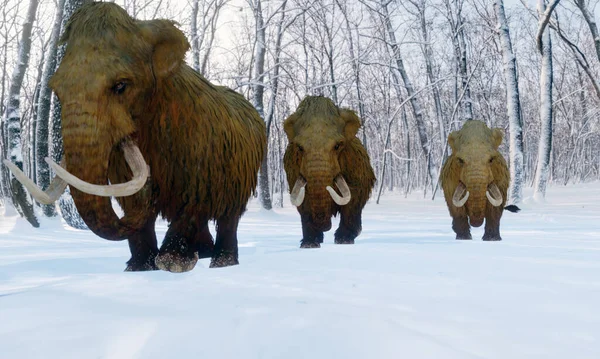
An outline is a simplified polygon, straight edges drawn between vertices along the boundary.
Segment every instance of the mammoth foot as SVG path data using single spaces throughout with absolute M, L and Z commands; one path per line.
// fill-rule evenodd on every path
M 471 240 L 472 238 L 471 234 L 469 233 L 465 234 L 457 234 L 456 236 L 456 240 Z
M 226 252 L 222 252 L 212 258 L 210 265 L 210 268 L 217 268 L 238 265 L 239 263 L 237 256 L 233 253 Z
M 305 240 L 301 241 L 300 248 L 320 248 L 320 242 L 304 241 Z
M 162 270 L 167 271 L 174 273 L 179 273 L 186 272 L 192 270 L 195 266 L 198 260 L 198 255 L 195 251 L 191 256 L 183 256 L 177 253 L 162 253 L 157 256 L 155 262 L 157 267 Z
M 342 238 L 343 237 L 337 238 L 337 236 L 334 240 L 335 244 L 353 244 L 355 243 L 354 239 Z
M 214 250 L 213 251 L 214 246 L 211 241 L 211 245 L 209 246 L 201 246 L 197 247 L 197 254 L 199 259 L 207 258 L 211 258 L 213 256 Z
M 484 241 L 500 241 L 503 239 L 499 236 L 501 235 L 485 235 L 485 233 L 482 239 Z
M 144 260 L 134 260 L 133 258 L 128 261 L 126 269 L 124 270 L 125 272 L 146 271 L 159 270 L 155 262 L 156 256 L 152 254 L 152 256 Z

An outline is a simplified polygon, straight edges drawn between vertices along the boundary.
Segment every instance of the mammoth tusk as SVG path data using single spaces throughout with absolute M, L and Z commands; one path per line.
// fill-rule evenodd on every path
M 305 194 L 305 190 L 306 182 L 301 176 L 299 176 L 294 186 L 290 195 L 290 199 L 292 204 L 297 207 L 301 205 L 303 202 Z
M 461 207 L 465 204 L 468 199 L 470 194 L 466 189 L 465 185 L 461 182 L 460 182 L 454 193 L 452 200 L 453 205 L 457 207 Z M 463 196 L 464 193 L 464 198 Z
M 48 158 L 45 159 L 55 173 L 70 185 L 85 193 L 105 197 L 122 197 L 132 195 L 139 191 L 145 184 L 149 175 L 149 168 L 144 159 L 138 147 L 131 141 L 127 141 L 122 144 L 125 159 L 132 171 L 134 177 L 129 181 L 121 184 L 101 185 L 97 185 L 86 182 L 78 178 Z
M 351 193 L 349 188 L 343 176 L 339 175 L 335 178 L 335 182 L 342 195 L 341 198 L 330 185 L 325 188 L 330 194 L 335 203 L 339 205 L 345 205 L 350 202 L 351 198 Z
M 491 204 L 496 207 L 500 206 L 502 204 L 503 198 L 501 193 L 496 184 L 492 183 L 488 186 L 488 190 L 486 190 L 486 196 Z
M 46 205 L 50 205 L 57 201 L 65 190 L 68 183 L 56 175 L 53 179 L 45 192 L 30 179 L 14 164 L 8 160 L 4 159 L 3 162 L 9 169 L 15 177 L 30 193 L 35 200 L 40 203 Z M 60 164 L 64 165 L 64 159 Z

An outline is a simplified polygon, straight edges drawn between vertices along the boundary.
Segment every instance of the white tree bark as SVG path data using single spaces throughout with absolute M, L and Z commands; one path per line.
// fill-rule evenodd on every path
M 522 200 L 522 188 L 524 180 L 523 145 L 521 110 L 517 72 L 516 59 L 513 51 L 507 19 L 506 18 L 503 0 L 498 0 L 494 3 L 498 22 L 498 34 L 500 39 L 502 56 L 504 65 L 504 74 L 506 86 L 507 106 L 507 112 L 509 123 L 509 153 L 510 175 L 511 177 L 508 196 L 511 204 L 519 204 Z
M 50 170 L 48 165 L 44 159 L 49 155 L 49 120 L 52 92 L 48 85 L 50 78 L 54 73 L 57 65 L 57 57 L 58 41 L 60 34 L 65 0 L 59 0 L 57 6 L 55 18 L 49 42 L 40 86 L 38 110 L 36 118 L 36 131 L 35 135 L 36 139 L 35 143 L 36 147 L 35 153 L 37 185 L 44 189 L 50 184 Z M 44 215 L 48 217 L 52 217 L 56 215 L 56 208 L 53 203 L 52 205 L 42 205 Z
M 593 38 L 597 57 L 600 62 L 600 36 L 593 12 L 590 12 L 585 3 L 585 0 L 574 0 L 575 4 L 580 10 L 589 28 Z
M 393 52 L 393 56 L 397 66 L 397 69 L 403 81 L 407 94 L 410 99 L 413 114 L 416 123 L 420 141 L 424 156 L 427 162 L 427 167 L 430 184 L 433 188 L 437 178 L 437 170 L 431 155 L 431 145 L 429 141 L 426 125 L 424 121 L 422 107 L 419 100 L 415 95 L 415 91 L 411 81 L 405 69 L 399 46 L 396 39 L 395 32 L 390 19 L 387 2 L 382 1 L 381 5 L 381 14 L 389 39 L 389 45 Z
M 538 6 L 539 18 L 537 44 L 542 56 L 542 64 L 540 74 L 540 129 L 537 162 L 537 167 L 534 182 L 534 199 L 542 201 L 545 196 L 547 184 L 549 179 L 550 169 L 550 161 L 552 149 L 552 121 L 553 117 L 552 106 L 553 77 L 552 48 L 550 31 L 546 26 L 551 15 L 550 8 L 547 8 L 544 0 L 538 0 Z
M 457 84 L 455 91 L 455 99 L 458 100 L 458 94 L 463 93 L 460 103 L 459 120 L 462 123 L 467 120 L 473 120 L 472 101 L 470 87 L 468 79 L 468 71 L 467 52 L 465 34 L 465 24 L 463 18 L 463 8 L 464 0 L 459 0 L 450 2 L 450 0 L 444 0 L 444 4 L 446 8 L 447 16 L 452 32 L 451 38 L 454 47 L 456 67 L 457 77 L 460 81 L 460 91 Z
M 21 137 L 20 94 L 26 70 L 29 63 L 31 44 L 31 35 L 36 16 L 39 0 L 31 0 L 22 29 L 22 36 L 19 45 L 18 57 L 16 65 L 11 78 L 11 85 L 8 94 L 6 109 L 4 116 L 4 121 L 6 125 L 6 132 L 8 139 L 8 153 L 9 159 L 22 170 L 23 164 Z M 40 227 L 33 211 L 33 207 L 22 185 L 11 174 L 11 178 L 9 186 L 13 203 L 18 212 L 23 216 L 35 227 Z
M 264 78 L 265 76 L 264 69 L 266 53 L 266 26 L 264 22 L 262 6 L 262 0 L 248 0 L 253 9 L 255 24 L 256 43 L 255 47 L 254 64 L 254 78 L 252 81 L 252 101 L 261 118 L 265 119 L 264 104 Z M 259 173 L 258 184 L 259 199 L 263 208 L 268 210 L 272 210 L 272 203 L 269 185 L 268 148 L 266 145 L 264 156 Z M 267 128 L 267 134 L 269 134 L 269 128 Z M 267 142 L 269 142 L 269 138 L 267 135 Z

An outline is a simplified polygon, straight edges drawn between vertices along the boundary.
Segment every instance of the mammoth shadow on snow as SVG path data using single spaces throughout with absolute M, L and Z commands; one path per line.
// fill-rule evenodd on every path
M 61 41 L 67 44 L 64 58 L 50 82 L 62 105 L 62 127 L 64 142 L 64 156 L 61 165 L 48 161 L 57 175 L 44 193 L 13 165 L 12 170 L 39 202 L 53 203 L 69 184 L 77 208 L 88 227 L 97 235 L 109 240 L 128 240 L 131 254 L 126 270 L 135 271 L 160 269 L 176 272 L 190 271 L 199 258 L 212 257 L 211 268 L 238 264 L 237 226 L 257 183 L 257 173 L 266 148 L 266 131 L 264 123 L 252 105 L 239 94 L 227 88 L 213 85 L 185 63 L 184 56 L 189 47 L 186 37 L 171 21 L 159 19 L 144 21 L 134 19 L 115 3 L 86 3 L 70 17 Z M 161 214 L 170 224 L 160 249 L 156 245 L 155 220 Z M 121 219 L 112 211 L 110 196 L 115 196 L 125 212 Z M 208 227 L 208 220 L 216 220 L 217 234 L 214 242 Z

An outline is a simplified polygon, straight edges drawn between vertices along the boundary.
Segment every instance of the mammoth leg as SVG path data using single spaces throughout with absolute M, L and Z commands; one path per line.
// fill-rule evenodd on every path
M 214 241 L 209 229 L 208 225 L 208 221 L 204 221 L 206 222 L 202 225 L 202 229 L 196 234 L 194 241 L 194 245 L 198 254 L 198 258 L 208 258 L 212 257 L 214 250 Z
M 341 215 L 339 228 L 336 231 L 334 237 L 336 244 L 354 244 L 354 239 L 361 233 L 362 227 L 362 219 L 361 221 L 362 208 L 358 209 L 355 207 L 344 206 L 340 211 Z
M 482 239 L 485 241 L 498 241 L 502 240 L 499 229 L 500 223 L 500 219 L 502 215 L 503 211 L 503 206 L 495 207 L 488 203 L 486 207 L 485 223 L 485 227 L 484 234 Z
M 136 216 L 144 219 L 144 226 L 138 231 L 128 238 L 128 242 L 131 254 L 131 257 L 127 264 L 125 271 L 140 271 L 157 270 L 155 259 L 158 253 L 157 241 L 155 231 L 156 211 L 153 206 L 154 196 L 152 181 L 150 178 L 141 190 L 132 196 L 122 197 L 116 197 L 117 201 L 122 208 L 126 216 L 132 217 Z M 108 173 L 109 180 L 113 183 L 122 183 L 131 179 L 128 166 L 121 151 L 113 150 L 110 155 L 110 159 Z
M 313 227 L 308 218 L 308 216 L 301 214 L 301 218 L 303 237 L 301 243 L 300 248 L 320 248 L 320 243 L 323 243 L 323 236 L 324 238 L 323 232 L 318 230 Z
M 167 271 L 177 273 L 190 271 L 194 268 L 198 260 L 198 255 L 194 243 L 197 233 L 201 232 L 202 228 L 198 224 L 198 219 L 187 216 L 182 216 L 172 221 L 166 234 L 160 249 L 159 254 L 156 258 L 156 264 L 158 268 Z
M 236 216 L 217 219 L 217 234 L 210 266 L 211 268 L 231 266 L 239 264 L 238 257 L 238 252 L 237 229 L 240 218 L 240 216 Z
M 468 221 L 468 217 L 466 215 L 461 215 L 453 217 L 452 226 L 453 229 L 456 234 L 456 240 L 471 240 L 472 238 L 470 231 L 470 226 Z
M 126 271 L 140 271 L 157 270 L 158 268 L 155 263 L 155 259 L 158 253 L 157 240 L 155 230 L 155 225 L 156 217 L 151 217 L 140 231 L 128 238 L 128 242 L 131 253 L 131 258 L 127 263 Z

